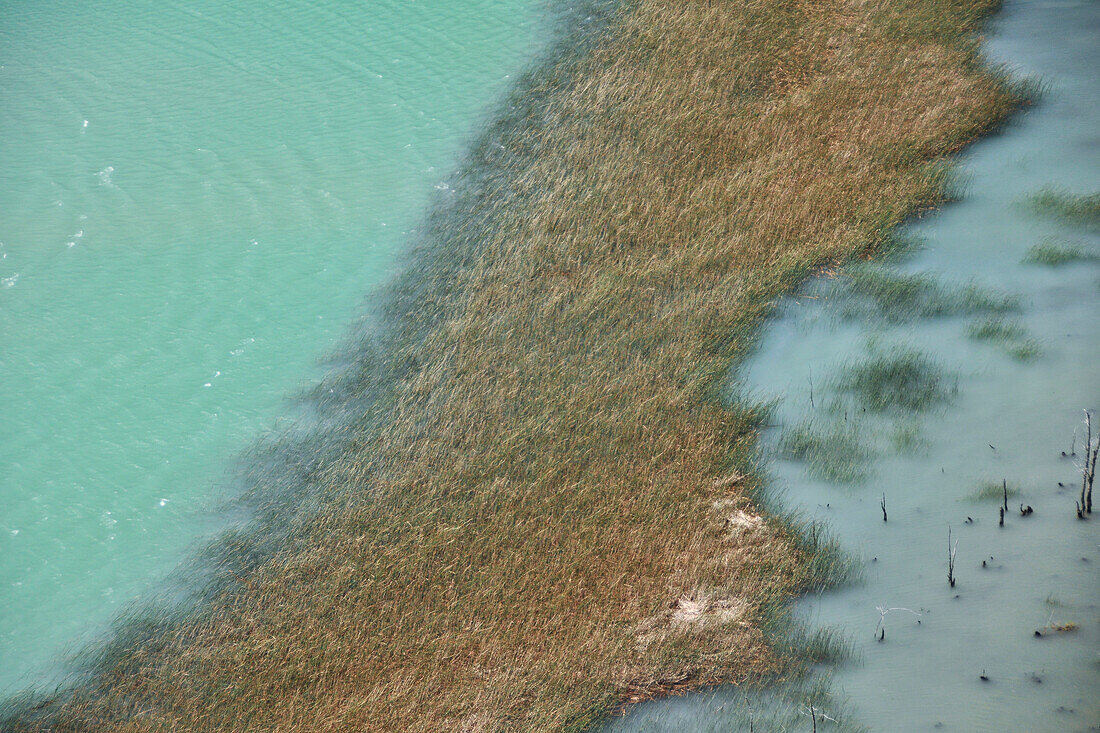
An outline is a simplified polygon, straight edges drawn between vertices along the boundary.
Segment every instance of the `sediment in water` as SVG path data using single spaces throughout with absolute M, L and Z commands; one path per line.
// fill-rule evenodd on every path
M 68 694 L 14 708 L 6 728 L 487 730 L 584 728 L 622 703 L 717 682 L 742 682 L 789 671 L 788 654 L 767 632 L 793 595 L 841 576 L 845 565 L 817 529 L 765 514 L 752 450 L 764 410 L 748 401 L 722 402 L 722 380 L 751 344 L 772 302 L 820 267 L 873 252 L 907 216 L 942 199 L 946 156 L 996 123 L 1020 100 L 1001 75 L 982 66 L 972 33 L 995 4 L 916 0 L 883 8 L 861 2 L 633 2 L 581 4 L 553 58 L 524 79 L 454 182 L 455 196 L 428 219 L 408 272 L 385 294 L 335 372 L 308 397 L 319 423 L 311 432 L 268 446 L 252 464 L 245 501 L 256 519 L 211 549 L 198 601 L 186 616 L 155 612 L 123 630 L 98 659 L 89 680 Z

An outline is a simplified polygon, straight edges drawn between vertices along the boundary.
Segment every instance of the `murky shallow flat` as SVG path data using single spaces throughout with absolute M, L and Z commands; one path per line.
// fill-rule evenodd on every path
M 287 412 L 285 397 L 320 377 L 315 362 L 338 343 L 363 294 L 390 278 L 399 252 L 433 196 L 446 196 L 446 181 L 481 117 L 498 101 L 546 35 L 538 0 L 384 0 L 368 3 L 210 1 L 168 4 L 137 0 L 90 3 L 6 3 L 0 16 L 0 409 L 0 696 L 39 678 L 63 649 L 75 649 L 129 601 L 146 596 L 212 525 L 210 511 L 228 490 L 225 470 L 234 456 Z
M 1044 99 L 1000 133 L 973 146 L 960 161 L 967 192 L 963 200 L 905 228 L 902 234 L 923 244 L 897 263 L 865 271 L 863 297 L 847 278 L 812 283 L 802 297 L 789 300 L 741 377 L 744 389 L 781 400 L 764 444 L 785 504 L 826 522 L 863 567 L 862 583 L 801 601 L 796 614 L 812 627 L 835 627 L 852 642 L 856 658 L 830 671 L 835 705 L 816 721 L 819 729 L 1003 731 L 1093 730 L 1100 724 L 1100 513 L 1087 522 L 1075 518 L 1075 501 L 1080 490 L 1084 408 L 1091 409 L 1100 424 L 1100 265 L 1100 231 L 1043 214 L 1027 202 L 1046 185 L 1089 194 L 1100 187 L 1100 4 L 1079 0 L 1062 2 L 1008 2 L 990 27 L 988 55 L 1024 74 L 1039 74 L 1048 87 Z M 612 730 L 745 730 L 751 714 L 758 723 L 782 707 L 776 727 L 810 730 L 810 712 L 796 699 L 750 696 L 726 689 L 643 705 L 610 726 Z M 869 385 L 884 363 L 896 371 L 909 354 L 916 367 L 909 396 L 877 410 L 852 395 Z M 880 307 L 866 297 L 869 281 L 924 288 L 925 305 L 899 309 L 897 297 Z M 1057 266 L 1026 262 L 1043 244 L 1079 255 Z M 954 589 L 947 581 L 948 531 L 957 543 Z M 1012 491 L 1004 527 L 999 526 L 1002 481 Z M 806 460 L 823 434 L 831 460 Z M 883 521 L 880 503 L 884 494 L 889 521 Z

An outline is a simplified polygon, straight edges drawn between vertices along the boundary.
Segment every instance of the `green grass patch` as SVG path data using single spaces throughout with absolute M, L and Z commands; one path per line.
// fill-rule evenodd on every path
M 969 337 L 976 340 L 1001 342 L 1021 340 L 1026 337 L 1027 332 L 1017 321 L 1008 322 L 998 319 L 988 319 L 981 322 L 972 323 L 968 329 Z
M 973 284 L 963 287 L 955 297 L 948 296 L 949 301 L 954 300 L 957 304 L 955 308 L 956 313 L 971 315 L 985 313 L 996 313 L 1000 314 L 1018 311 L 1022 305 L 1019 296 L 1009 293 L 994 290 Z
M 986 481 L 981 483 L 973 490 L 969 493 L 968 498 L 973 501 L 1002 501 L 1004 497 L 1005 486 L 1002 482 L 992 481 Z M 1016 486 L 1007 485 L 1007 495 L 1009 499 L 1013 499 L 1021 495 L 1020 491 Z
M 1011 357 L 1019 361 L 1029 361 L 1036 358 L 1041 355 L 1042 350 L 1038 342 L 1034 339 L 1029 339 L 1022 342 L 1011 344 L 1006 346 L 1006 350 Z
M 1075 194 L 1059 187 L 1047 187 L 1029 197 L 1028 205 L 1036 213 L 1052 218 L 1056 218 L 1070 224 L 1092 228 L 1100 227 L 1100 192 L 1087 194 Z
M 849 316 L 875 316 L 891 322 L 901 322 L 914 319 L 989 313 L 1005 313 L 1018 310 L 1020 306 L 1019 298 L 1013 295 L 985 288 L 972 283 L 962 286 L 949 286 L 930 273 L 904 273 L 894 268 L 865 264 L 860 264 L 848 269 L 845 278 L 838 282 L 831 295 L 848 299 L 844 313 Z
M 875 355 L 865 361 L 849 365 L 837 381 L 837 388 L 855 397 L 862 406 L 874 412 L 897 410 L 916 412 L 925 410 L 948 399 L 949 393 L 944 385 L 945 377 L 944 369 L 936 362 L 918 351 L 906 349 L 893 354 Z
M 991 318 L 983 321 L 971 323 L 968 329 L 968 336 L 972 339 L 996 344 L 1002 347 L 1009 355 L 1018 360 L 1025 361 L 1035 358 L 1042 352 L 1038 341 L 1028 335 L 1027 330 L 1016 321 L 1006 321 L 996 318 Z
M 1022 261 L 1023 264 L 1040 265 L 1054 267 L 1077 262 L 1093 262 L 1100 261 L 1100 256 L 1095 252 L 1090 251 L 1078 244 L 1065 243 L 1054 240 L 1047 240 L 1029 249 Z
M 896 425 L 890 436 L 892 446 L 900 453 L 914 453 L 922 450 L 928 445 L 923 435 L 919 425 L 912 423 L 908 424 Z
M 811 475 L 835 483 L 858 483 L 868 478 L 867 464 L 870 454 L 863 444 L 860 433 L 849 425 L 841 423 L 834 423 L 822 426 L 811 420 L 805 420 L 786 429 L 782 435 L 778 447 L 783 457 L 805 463 Z

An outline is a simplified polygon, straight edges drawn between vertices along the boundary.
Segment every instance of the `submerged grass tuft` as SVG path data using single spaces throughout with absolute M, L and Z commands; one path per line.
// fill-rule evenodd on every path
M 1024 361 L 1036 358 L 1042 352 L 1038 341 L 1028 335 L 1028 331 L 1017 321 L 1007 321 L 995 318 L 991 318 L 983 321 L 971 323 L 968 329 L 968 336 L 974 340 L 990 342 L 1000 345 L 1015 359 Z
M 1001 292 L 973 284 L 969 284 L 963 288 L 958 296 L 958 307 L 956 312 L 966 314 L 997 313 L 1001 314 L 1020 310 L 1021 305 L 1020 298 L 1014 294 Z
M 877 354 L 864 361 L 850 364 L 837 380 L 837 388 L 851 395 L 866 409 L 876 412 L 895 410 L 915 412 L 925 410 L 948 399 L 950 394 L 944 386 L 944 370 L 938 363 L 920 352 L 909 349 L 903 349 L 891 354 Z
M 968 335 L 972 338 L 978 340 L 1003 342 L 1008 341 L 1018 341 L 1026 338 L 1027 332 L 1017 321 L 1006 321 L 999 319 L 988 319 L 981 322 L 972 323 L 968 329 Z
M 1039 357 L 1042 353 L 1042 349 L 1038 341 L 1034 339 L 1027 339 L 1020 342 L 1006 343 L 1005 348 L 1008 354 L 1013 358 L 1019 361 L 1025 362 Z
M 947 285 L 931 273 L 904 273 L 896 269 L 876 264 L 861 263 L 847 269 L 845 278 L 839 280 L 833 290 L 832 296 L 846 299 L 845 312 L 848 316 L 878 317 L 890 322 L 898 322 L 915 319 L 986 313 L 1003 313 L 1018 310 L 1020 305 L 1018 297 L 972 284 L 953 286 Z
M 804 462 L 811 474 L 825 480 L 838 483 L 854 483 L 864 481 L 868 476 L 867 463 L 870 455 L 864 444 L 863 436 L 849 425 L 836 421 L 823 426 L 818 421 L 805 420 L 784 430 L 778 446 L 781 455 L 788 459 Z
M 925 274 L 904 274 L 879 266 L 863 265 L 848 269 L 848 292 L 862 297 L 869 301 L 883 318 L 894 321 L 915 317 L 926 317 L 943 315 L 949 312 L 941 287 L 933 276 Z
M 1059 219 L 1067 223 L 1091 228 L 1100 226 L 1100 193 L 1075 194 L 1059 187 L 1047 187 L 1029 197 L 1028 202 L 1031 209 L 1039 214 Z
M 922 432 L 920 425 L 915 422 L 895 425 L 890 437 L 892 446 L 900 453 L 915 453 L 927 447 L 927 441 Z
M 987 481 L 979 484 L 978 487 L 971 491 L 968 498 L 975 501 L 987 501 L 992 500 L 1001 501 L 1004 497 L 1005 487 L 1002 482 L 992 481 Z M 1009 499 L 1013 499 L 1021 495 L 1019 488 L 1012 485 L 1007 485 L 1007 495 Z
M 1087 250 L 1079 244 L 1065 243 L 1054 240 L 1047 240 L 1030 248 L 1022 261 L 1025 264 L 1041 265 L 1054 267 L 1076 262 L 1095 262 L 1100 261 L 1100 255 L 1093 251 Z

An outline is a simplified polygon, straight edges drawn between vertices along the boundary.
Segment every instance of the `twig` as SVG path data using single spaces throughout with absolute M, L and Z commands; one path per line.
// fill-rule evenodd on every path
M 955 588 L 955 582 L 954 569 L 958 540 L 955 540 L 952 544 L 952 538 L 951 529 L 949 525 L 948 546 L 949 553 L 948 558 L 948 578 L 950 587 Z
M 1096 444 L 1092 446 L 1091 453 L 1088 458 L 1088 480 L 1087 478 L 1088 488 L 1085 507 L 1086 513 L 1091 514 L 1092 508 L 1092 494 L 1098 455 L 1100 452 L 1100 436 L 1097 437 Z
M 902 607 L 886 607 L 884 603 L 882 606 L 877 606 L 876 609 L 880 614 L 880 620 L 875 632 L 875 635 L 880 642 L 884 640 L 885 634 L 885 617 L 891 612 L 898 611 L 902 611 L 910 613 L 920 619 L 922 614 L 911 609 Z
M 1094 481 L 1097 454 L 1100 449 L 1100 436 L 1098 436 L 1094 446 L 1091 425 L 1091 415 L 1088 410 L 1084 410 L 1085 417 L 1086 435 L 1084 458 L 1082 465 L 1082 481 L 1081 494 L 1079 503 L 1085 514 L 1091 514 L 1092 502 L 1092 488 Z
M 813 723 L 813 731 L 816 731 L 817 719 L 819 717 L 824 720 L 827 720 L 836 723 L 836 719 L 820 711 L 817 710 L 813 704 L 806 706 L 808 711 L 803 711 L 802 714 L 810 716 Z

